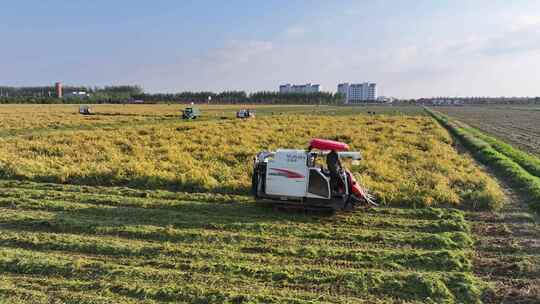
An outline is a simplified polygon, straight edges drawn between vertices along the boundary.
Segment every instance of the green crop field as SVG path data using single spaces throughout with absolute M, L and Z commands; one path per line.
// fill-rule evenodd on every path
M 482 303 L 499 303 L 505 300 L 522 303 L 538 303 L 540 232 L 534 215 L 517 206 L 512 193 L 474 161 L 447 130 L 419 107 L 396 107 L 256 106 L 257 119 L 242 121 L 234 119 L 234 111 L 245 106 L 203 106 L 201 120 L 181 121 L 178 117 L 181 105 L 144 105 L 118 106 L 98 105 L 93 116 L 79 116 L 75 106 L 0 106 L 0 303 Z M 346 164 L 357 178 L 371 190 L 381 207 L 331 215 L 280 211 L 255 202 L 249 194 L 251 159 L 257 151 L 280 148 L 303 148 L 313 136 L 345 141 L 365 156 L 359 165 Z

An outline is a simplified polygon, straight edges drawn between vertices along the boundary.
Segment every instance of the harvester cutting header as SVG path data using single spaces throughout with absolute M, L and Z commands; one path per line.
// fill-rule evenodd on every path
M 312 139 L 307 150 L 279 149 L 274 152 L 260 152 L 255 159 L 252 180 L 252 191 L 256 198 L 260 200 L 276 202 L 290 206 L 300 207 L 306 209 L 329 210 L 349 210 L 360 204 L 377 206 L 372 197 L 355 179 L 349 171 L 343 168 L 340 159 L 348 158 L 357 161 L 361 159 L 361 154 L 357 152 L 350 152 L 347 144 L 335 141 L 320 139 Z M 317 164 L 317 158 L 326 157 L 326 167 Z

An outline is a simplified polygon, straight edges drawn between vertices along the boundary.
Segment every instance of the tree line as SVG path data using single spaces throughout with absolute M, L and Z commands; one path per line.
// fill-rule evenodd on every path
M 134 95 L 143 94 L 143 89 L 139 86 L 124 85 L 120 86 L 91 87 L 83 86 L 63 86 L 62 90 L 64 96 L 74 92 L 85 92 L 89 94 L 83 98 L 58 98 L 55 86 L 14 87 L 4 86 L 0 86 L 0 103 L 17 103 L 40 104 L 75 103 L 113 103 L 124 102 L 132 99 Z
M 226 91 L 221 93 L 207 92 L 187 92 L 168 94 L 143 94 L 132 96 L 136 99 L 147 102 L 184 103 L 207 103 L 230 104 L 241 103 L 264 104 L 337 104 L 343 101 L 343 97 L 339 94 L 335 94 L 326 92 L 312 93 L 284 93 L 265 91 L 248 94 L 243 91 Z
M 99 87 L 67 86 L 63 87 L 64 95 L 74 92 L 84 91 L 90 95 L 83 98 L 58 98 L 55 86 L 33 87 L 0 87 L 0 103 L 18 103 L 41 104 L 68 103 L 127 103 L 134 102 L 157 103 L 207 103 L 230 104 L 242 103 L 263 104 L 337 104 L 343 101 L 342 95 L 327 92 L 309 93 L 283 93 L 267 91 L 257 92 L 249 94 L 244 91 L 226 91 L 218 93 L 209 91 L 195 92 L 165 93 L 158 93 L 154 94 L 144 93 L 140 86 L 113 86 Z

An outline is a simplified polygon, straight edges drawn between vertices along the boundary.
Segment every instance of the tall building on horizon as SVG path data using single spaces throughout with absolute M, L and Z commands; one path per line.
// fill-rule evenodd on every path
M 315 84 L 307 83 L 309 84 L 301 85 L 294 85 L 288 84 L 280 85 L 279 90 L 280 93 L 316 93 L 320 92 L 320 86 L 319 84 Z
M 338 84 L 337 91 L 342 94 L 345 98 L 345 104 L 353 103 L 370 102 L 377 100 L 377 83 L 363 82 L 365 83 L 344 83 Z
M 63 96 L 63 86 L 61 82 L 56 82 L 55 85 L 56 96 L 59 98 L 62 98 Z

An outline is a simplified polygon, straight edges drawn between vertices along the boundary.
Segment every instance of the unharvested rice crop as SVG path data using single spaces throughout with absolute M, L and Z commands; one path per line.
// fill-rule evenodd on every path
M 99 105 L 90 107 L 99 115 L 85 116 L 78 114 L 79 109 L 79 105 L 0 105 L 0 135 L 5 134 L 17 134 L 17 132 L 28 132 L 32 130 L 40 130 L 44 131 L 76 126 L 76 127 L 108 124 L 129 123 L 151 120 L 161 120 L 167 118 L 164 114 L 167 108 L 163 107 L 159 107 L 151 108 L 143 106 L 137 107 L 133 106 L 111 105 Z M 169 106 L 168 110 L 171 115 L 175 113 L 178 114 L 180 107 L 173 108 Z
M 469 208 L 496 208 L 500 206 L 503 196 L 497 184 L 476 166 L 468 156 L 456 152 L 450 135 L 431 118 L 419 116 L 365 116 L 282 115 L 264 117 L 249 121 L 229 120 L 216 120 L 196 122 L 174 122 L 117 128 L 105 128 L 88 131 L 75 131 L 30 135 L 22 137 L 0 139 L 0 177 L 5 178 L 27 179 L 36 181 L 110 186 L 114 185 L 148 189 L 155 188 L 181 191 L 244 194 L 249 192 L 252 157 L 261 150 L 283 148 L 304 148 L 311 138 L 318 137 L 344 141 L 363 153 L 364 160 L 352 169 L 363 183 L 369 187 L 383 205 L 425 206 L 461 206 Z
M 0 136 L 9 135 L 23 135 L 33 133 L 48 132 L 56 130 L 83 129 L 90 129 L 96 127 L 110 126 L 115 127 L 151 122 L 158 122 L 177 121 L 182 110 L 192 105 L 176 104 L 128 104 L 112 105 L 108 104 L 90 105 L 92 112 L 96 115 L 86 116 L 78 114 L 79 105 L 37 105 L 33 104 L 17 105 L 0 105 Z M 343 114 L 373 112 L 397 114 L 407 113 L 416 115 L 422 113 L 421 108 L 409 107 L 342 107 L 330 106 L 282 105 L 278 106 L 272 105 L 194 105 L 202 111 L 203 119 L 233 118 L 238 110 L 242 108 L 256 109 L 258 116 L 265 115 L 274 115 L 290 113 L 316 113 Z

